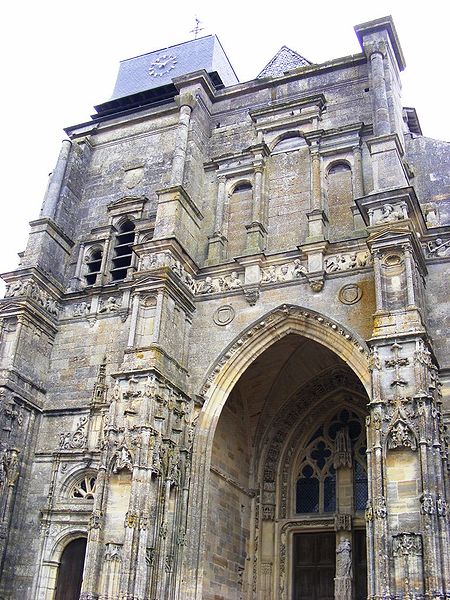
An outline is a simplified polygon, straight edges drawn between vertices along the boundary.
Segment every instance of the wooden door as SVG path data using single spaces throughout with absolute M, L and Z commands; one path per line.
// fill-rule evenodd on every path
M 64 550 L 61 557 L 61 561 L 58 573 L 55 600 L 79 600 L 83 576 L 83 572 L 86 549 L 86 538 L 80 538 L 69 543 Z
M 355 595 L 355 600 L 366 600 L 367 596 L 367 561 L 366 538 L 366 531 L 357 530 L 353 532 L 353 559 L 354 563 L 353 572 Z
M 334 600 L 335 555 L 336 549 L 336 539 L 334 533 L 301 533 L 294 535 L 294 562 L 293 574 L 294 578 L 293 587 L 293 600 Z

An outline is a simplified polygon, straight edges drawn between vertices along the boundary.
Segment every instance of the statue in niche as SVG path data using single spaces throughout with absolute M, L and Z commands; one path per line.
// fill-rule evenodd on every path
M 339 542 L 336 551 L 336 578 L 352 578 L 352 554 L 351 543 L 349 539 L 345 538 Z
M 351 468 L 351 442 L 347 427 L 344 427 L 337 431 L 336 435 L 335 444 L 335 451 L 333 463 L 334 468 L 346 467 Z

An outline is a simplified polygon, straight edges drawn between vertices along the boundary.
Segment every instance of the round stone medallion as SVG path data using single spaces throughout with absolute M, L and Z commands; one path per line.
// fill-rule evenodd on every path
M 348 284 L 343 286 L 340 290 L 338 295 L 339 299 L 343 304 L 350 305 L 357 303 L 361 299 L 362 295 L 362 291 L 358 284 Z
M 216 324 L 220 326 L 224 326 L 230 323 L 234 319 L 235 315 L 235 311 L 231 305 L 224 305 L 219 307 L 214 314 L 213 319 Z

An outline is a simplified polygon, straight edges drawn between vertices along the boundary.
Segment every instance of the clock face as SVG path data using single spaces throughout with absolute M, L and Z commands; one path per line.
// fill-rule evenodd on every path
M 161 77 L 165 75 L 175 68 L 177 61 L 176 57 L 173 55 L 165 54 L 159 56 L 155 61 L 151 63 L 148 73 L 153 77 Z

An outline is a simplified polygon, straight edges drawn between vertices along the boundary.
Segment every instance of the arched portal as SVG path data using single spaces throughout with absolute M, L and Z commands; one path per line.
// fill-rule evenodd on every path
M 325 581 L 316 564 L 302 565 L 303 546 L 312 534 L 316 544 L 316 555 L 321 558 L 328 547 L 327 583 L 319 599 L 335 598 L 336 550 L 340 542 L 348 540 L 354 552 L 352 569 L 357 574 L 350 581 L 357 598 L 363 597 L 358 590 L 365 589 L 364 542 L 365 538 L 364 505 L 367 492 L 365 457 L 365 419 L 368 396 L 362 381 L 368 383 L 365 348 L 331 321 L 312 314 L 289 311 L 284 318 L 269 319 L 270 326 L 266 332 L 264 322 L 247 331 L 238 343 L 242 354 L 234 360 L 246 366 L 235 379 L 228 363 L 233 362 L 233 350 L 228 350 L 228 357 L 216 371 L 216 386 L 212 385 L 210 404 L 203 413 L 199 437 L 206 452 L 210 441 L 211 457 L 200 457 L 195 467 L 203 466 L 205 479 L 203 521 L 205 534 L 202 559 L 204 567 L 202 591 L 197 588 L 197 598 L 210 599 L 248 598 L 298 600 L 309 597 L 305 591 L 310 580 Z M 309 475 L 308 466 L 314 465 L 318 497 L 307 502 L 304 481 Z M 250 362 L 246 347 L 246 342 L 253 349 L 254 359 Z M 234 381 L 225 393 L 226 379 Z M 220 377 L 228 366 L 228 377 Z M 311 327 L 306 327 L 306 319 L 311 319 Z M 225 401 L 218 407 L 220 394 Z M 354 372 L 365 373 L 360 379 Z M 325 466 L 320 455 L 325 454 Z
M 86 543 L 87 541 L 85 537 L 73 540 L 67 544 L 62 553 L 57 578 L 54 600 L 79 600 L 83 576 L 83 572 L 86 550 Z

